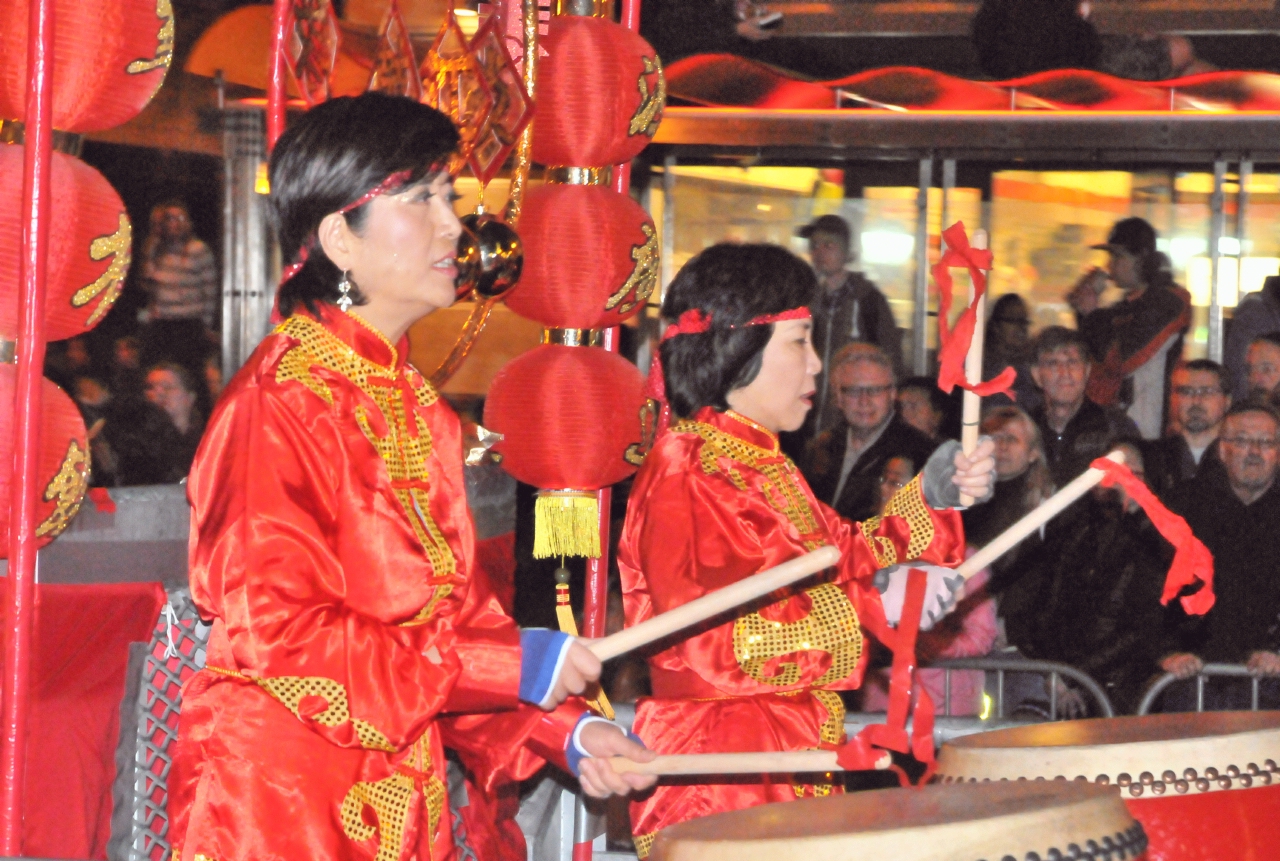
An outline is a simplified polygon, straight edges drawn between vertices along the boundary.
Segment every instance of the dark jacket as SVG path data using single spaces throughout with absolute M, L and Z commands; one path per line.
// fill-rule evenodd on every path
M 1060 488 L 1085 471 L 1093 460 L 1106 454 L 1111 446 L 1120 438 L 1140 439 L 1139 431 L 1131 419 L 1117 409 L 1104 409 L 1087 398 L 1060 435 L 1049 426 L 1044 407 L 1039 408 L 1031 415 L 1041 430 L 1047 462 L 1056 487 Z
M 1023 651 L 1040 659 L 1063 662 L 1080 669 L 1102 684 L 1121 713 L 1131 713 L 1150 678 L 1158 672 L 1163 611 L 1160 601 L 1170 548 L 1142 511 L 1123 513 L 1116 500 L 1101 501 L 1090 496 L 1070 529 L 1051 530 L 1039 559 L 1039 570 L 1032 576 L 1041 587 L 1029 643 L 1018 644 Z
M 838 499 L 833 502 L 848 442 L 848 430 L 843 421 L 835 427 L 818 435 L 807 447 L 800 467 L 817 499 L 832 505 L 840 515 L 856 521 L 865 520 L 875 515 L 878 508 L 880 476 L 887 461 L 895 457 L 909 457 L 918 473 L 936 446 L 929 437 L 906 423 L 895 413 L 879 437 L 855 462 Z
M 1194 459 L 1184 437 L 1180 434 L 1174 434 L 1160 439 L 1147 442 L 1142 446 L 1147 485 L 1164 501 L 1176 487 L 1208 470 L 1224 469 L 1218 454 L 1218 444 L 1216 440 L 1203 452 L 1199 465 Z
M 1275 483 L 1262 497 L 1246 507 L 1231 489 L 1226 470 L 1212 470 L 1176 489 L 1169 498 L 1169 508 L 1185 517 L 1195 535 L 1204 542 L 1214 557 L 1214 580 L 1215 604 L 1204 617 L 1187 616 L 1174 601 L 1166 618 L 1166 650 L 1194 653 L 1207 662 L 1243 663 L 1254 650 L 1275 650 L 1280 643 L 1277 630 L 1280 625 L 1280 580 L 1275 571 L 1280 554 L 1280 482 Z
M 852 342 L 868 342 L 878 345 L 892 362 L 896 377 L 901 377 L 903 369 L 899 330 L 887 300 L 874 284 L 859 273 L 849 272 L 841 286 L 827 293 L 813 306 L 813 344 L 824 367 L 816 381 L 815 407 L 810 413 L 811 425 L 814 433 L 834 427 L 839 421 L 840 415 L 830 390 L 828 369 L 832 367 L 832 360 L 842 347 Z

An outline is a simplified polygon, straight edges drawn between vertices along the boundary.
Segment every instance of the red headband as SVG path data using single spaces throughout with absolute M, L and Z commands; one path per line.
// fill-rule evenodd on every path
M 670 423 L 670 410 L 665 391 L 665 382 L 659 348 L 653 352 L 646 388 L 646 396 L 657 402 L 658 411 L 654 440 L 667 429 Z M 661 341 L 665 342 L 678 335 L 699 334 L 710 331 L 713 323 L 712 317 L 700 309 L 689 309 L 682 313 L 676 321 L 665 328 Z M 731 325 L 730 330 L 752 326 L 773 324 L 778 322 L 813 318 L 810 309 L 803 306 L 774 314 L 760 315 L 744 323 Z

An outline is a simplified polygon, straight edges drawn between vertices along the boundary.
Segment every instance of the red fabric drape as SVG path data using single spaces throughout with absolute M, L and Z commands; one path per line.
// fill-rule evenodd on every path
M 38 585 L 25 778 L 26 805 L 22 843 L 25 856 L 72 859 L 105 859 L 112 814 L 111 784 L 115 776 L 115 753 L 119 738 L 121 701 L 124 694 L 129 643 L 149 640 L 165 600 L 164 588 L 158 583 Z
M 966 381 L 964 365 L 977 324 L 976 316 L 977 302 L 985 293 L 987 285 L 985 271 L 991 269 L 992 257 L 990 250 L 971 248 L 962 222 L 957 222 L 942 233 L 947 249 L 932 270 L 939 294 L 939 370 L 938 387 L 948 394 L 957 386 L 982 396 L 1003 393 L 1014 399 L 1012 388 L 1017 372 L 1009 366 L 992 380 L 971 385 Z M 968 268 L 974 288 L 974 299 L 957 320 L 954 330 L 949 329 L 948 322 L 953 284 L 949 269 L 954 265 Z

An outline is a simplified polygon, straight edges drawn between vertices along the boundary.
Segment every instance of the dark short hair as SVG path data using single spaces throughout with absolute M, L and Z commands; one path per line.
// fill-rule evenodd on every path
M 178 363 L 170 361 L 163 361 L 148 367 L 144 375 L 144 379 L 157 371 L 167 372 L 173 375 L 186 391 L 192 394 L 198 394 L 199 392 L 193 375 L 189 369 Z
M 1250 341 L 1249 347 L 1256 343 L 1263 342 L 1280 348 L 1280 333 L 1272 333 L 1265 333 L 1257 336 Z
M 729 409 L 725 396 L 732 390 L 749 384 L 759 372 L 764 349 L 772 335 L 774 325 L 743 325 L 754 318 L 810 305 L 817 299 L 817 279 L 807 263 L 778 245 L 721 243 L 707 248 L 686 263 L 672 281 L 662 307 L 662 317 L 674 322 L 686 311 L 698 309 L 713 320 L 709 332 L 679 335 L 661 343 L 660 351 L 668 400 L 675 414 L 688 417 L 707 405 L 722 411 Z
M 336 303 L 341 272 L 327 257 L 314 237 L 324 217 L 355 201 L 398 171 L 409 171 L 405 186 L 432 179 L 429 169 L 444 162 L 458 146 L 458 133 L 451 121 L 440 112 L 410 99 L 373 92 L 332 99 L 311 109 L 293 122 L 278 141 L 270 160 L 270 201 L 285 266 L 297 260 L 302 247 L 309 245 L 305 266 L 279 288 L 279 312 L 288 317 L 300 303 L 315 315 L 320 302 Z M 367 214 L 366 204 L 344 214 L 352 230 L 359 232 Z M 350 292 L 355 304 L 364 304 L 357 285 Z
M 1192 359 L 1180 362 L 1174 370 L 1184 370 L 1192 372 L 1206 372 L 1216 375 L 1219 387 L 1222 392 L 1227 392 L 1225 370 L 1222 365 L 1217 362 L 1207 359 Z
M 1082 358 L 1086 361 L 1091 361 L 1091 356 L 1087 343 L 1077 330 L 1055 325 L 1047 327 L 1041 331 L 1034 342 L 1032 354 L 1034 363 L 1038 363 L 1043 356 L 1060 349 L 1073 346 L 1078 349 Z
M 1280 430 L 1280 412 L 1268 397 L 1255 394 L 1250 396 L 1231 406 L 1224 416 L 1224 421 L 1234 416 L 1252 412 L 1262 413 L 1270 417 L 1277 425 Z
M 981 68 L 991 78 L 1008 79 L 1052 69 L 1094 69 L 1102 49 L 1102 41 L 1095 28 L 1078 14 L 1074 0 L 985 0 L 972 21 L 972 38 Z
M 899 394 L 910 389 L 919 390 L 925 392 L 929 399 L 931 407 L 941 415 L 945 416 L 949 408 L 949 401 L 947 395 L 938 387 L 935 378 L 924 376 L 914 376 L 908 378 L 897 386 Z

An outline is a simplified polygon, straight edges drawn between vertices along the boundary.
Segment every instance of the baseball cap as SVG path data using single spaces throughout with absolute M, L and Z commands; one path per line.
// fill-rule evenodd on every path
M 1091 246 L 1094 249 L 1110 251 L 1123 250 L 1137 257 L 1141 257 L 1156 252 L 1156 234 L 1152 226 L 1142 218 L 1132 217 L 1115 223 L 1105 243 Z
M 850 238 L 850 229 L 848 223 L 842 218 L 836 215 L 829 214 L 820 216 L 808 224 L 800 228 L 796 232 L 798 236 L 808 239 L 815 233 L 823 233 L 842 237 L 847 244 Z

